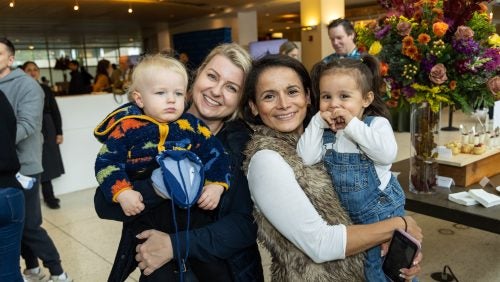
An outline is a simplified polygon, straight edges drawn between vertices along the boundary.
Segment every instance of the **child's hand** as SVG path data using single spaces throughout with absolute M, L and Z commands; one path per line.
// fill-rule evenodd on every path
M 200 208 L 206 210 L 212 210 L 216 208 L 219 202 L 221 196 L 224 190 L 224 187 L 220 185 L 216 184 L 209 184 L 205 186 L 204 185 L 202 193 L 197 203 Z
M 334 122 L 334 123 L 330 125 L 336 129 L 331 128 L 335 131 L 337 130 L 344 129 L 349 123 L 353 118 L 353 116 L 348 110 L 341 108 L 336 108 L 335 110 L 334 108 L 332 115 Z
M 321 111 L 320 114 L 321 118 L 328 124 L 330 129 L 334 130 L 334 127 L 332 127 L 332 123 L 334 126 L 335 121 L 333 117 L 333 113 L 332 112 L 327 110 L 328 111 Z
M 126 216 L 132 216 L 138 214 L 143 211 L 145 207 L 142 201 L 143 201 L 142 195 L 138 192 L 133 190 L 126 190 L 122 192 L 121 192 L 116 199 L 119 202 L 122 209 Z

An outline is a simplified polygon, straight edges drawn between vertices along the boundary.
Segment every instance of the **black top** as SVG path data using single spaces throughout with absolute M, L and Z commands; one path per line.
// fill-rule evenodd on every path
M 57 136 L 58 135 L 62 135 L 62 121 L 60 113 L 55 97 L 53 93 L 49 87 L 43 84 L 40 84 L 45 94 L 44 106 L 43 113 L 46 114 L 50 114 L 54 123 L 55 128 Z
M 20 166 L 16 151 L 16 129 L 17 127 L 15 114 L 11 106 L 4 93 L 0 91 L 0 144 L 0 189 L 3 188 L 13 187 L 22 188 L 20 184 L 16 179 L 15 175 L 20 170 Z
M 68 89 L 68 94 L 84 94 L 91 93 L 92 91 L 91 86 L 90 79 L 87 77 L 82 73 L 76 70 L 70 72 L 71 78 Z

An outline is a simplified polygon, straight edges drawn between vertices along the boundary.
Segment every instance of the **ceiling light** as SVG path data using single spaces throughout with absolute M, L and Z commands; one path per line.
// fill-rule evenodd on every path
M 10 1 L 9 6 L 9 7 L 14 8 L 15 4 L 15 1 L 14 0 Z
M 75 5 L 73 7 L 74 11 L 78 11 L 79 9 L 79 5 L 77 0 L 75 0 Z
M 129 4 L 128 13 L 132 14 L 133 12 L 132 5 L 130 1 Z

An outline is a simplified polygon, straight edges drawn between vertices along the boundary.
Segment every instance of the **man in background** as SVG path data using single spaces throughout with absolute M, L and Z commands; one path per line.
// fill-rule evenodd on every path
M 90 81 L 87 82 L 84 77 L 84 74 L 79 71 L 79 62 L 76 60 L 71 60 L 68 65 L 68 66 L 71 71 L 70 73 L 71 77 L 68 89 L 68 94 L 82 94 L 91 93 L 92 89 L 91 88 Z
M 327 26 L 328 30 L 328 35 L 335 52 L 326 57 L 321 60 L 325 63 L 329 63 L 335 59 L 348 57 L 358 59 L 361 55 L 358 50 L 355 43 L 355 31 L 353 26 L 351 22 L 345 19 L 339 18 L 331 21 Z
M 26 281 L 39 281 L 45 276 L 39 266 L 38 257 L 42 260 L 45 267 L 49 268 L 52 282 L 67 281 L 73 281 L 63 270 L 58 252 L 52 240 L 47 233 L 41 226 L 42 220 L 40 201 L 40 176 L 43 170 L 42 165 L 42 133 L 41 133 L 44 99 L 44 93 L 38 82 L 31 78 L 19 68 L 10 70 L 14 62 L 15 46 L 6 38 L 0 38 L 0 91 L 4 92 L 15 113 L 17 121 L 16 146 L 17 155 L 21 166 L 20 173 L 26 176 L 34 177 L 36 181 L 32 188 L 23 190 L 25 198 L 25 221 L 21 244 L 21 254 L 25 261 L 27 269 L 23 272 Z

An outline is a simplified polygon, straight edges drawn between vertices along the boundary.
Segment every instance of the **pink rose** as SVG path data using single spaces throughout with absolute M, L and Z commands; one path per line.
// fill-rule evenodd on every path
M 496 76 L 488 80 L 487 84 L 488 88 L 493 94 L 494 95 L 500 95 L 500 76 Z
M 402 21 L 397 24 L 397 28 L 398 34 L 402 36 L 406 36 L 410 34 L 411 30 L 411 23 L 404 21 Z
M 446 67 L 442 64 L 440 63 L 433 66 L 429 74 L 429 78 L 433 83 L 438 84 L 438 85 L 443 83 L 448 79 L 446 73 Z
M 459 26 L 456 31 L 454 35 L 457 40 L 472 39 L 474 35 L 474 32 L 470 27 L 466 26 Z

